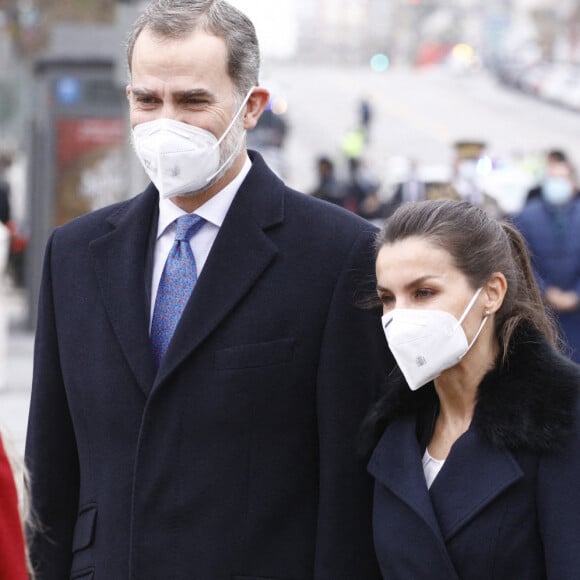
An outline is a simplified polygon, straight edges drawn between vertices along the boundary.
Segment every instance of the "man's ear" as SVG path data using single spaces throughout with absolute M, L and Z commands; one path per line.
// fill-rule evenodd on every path
M 497 312 L 501 307 L 508 287 L 506 277 L 500 272 L 494 272 L 490 277 L 484 286 L 483 290 L 485 301 L 485 309 L 492 313 Z
M 267 107 L 270 97 L 268 90 L 262 87 L 257 86 L 253 90 L 248 100 L 243 118 L 244 122 L 244 127 L 246 130 L 250 130 L 254 128 L 263 112 Z

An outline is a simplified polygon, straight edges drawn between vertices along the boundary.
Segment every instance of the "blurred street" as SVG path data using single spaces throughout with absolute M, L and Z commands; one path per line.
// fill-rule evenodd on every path
M 489 155 L 507 158 L 517 155 L 538 154 L 553 146 L 567 150 L 575 166 L 580 166 L 580 149 L 578 142 L 580 115 L 576 112 L 553 105 L 504 87 L 487 71 L 457 72 L 445 67 L 435 67 L 422 69 L 394 68 L 382 73 L 373 72 L 369 67 L 301 67 L 280 65 L 267 72 L 283 87 L 289 104 L 288 115 L 290 127 L 287 146 L 288 181 L 299 190 L 307 191 L 312 188 L 314 176 L 314 158 L 321 153 L 339 157 L 340 142 L 345 133 L 357 124 L 357 103 L 364 97 L 371 102 L 374 112 L 367 158 L 368 166 L 380 178 L 386 178 L 388 159 L 393 156 L 409 157 L 422 164 L 449 164 L 452 157 L 452 144 L 458 139 L 476 139 L 486 141 Z

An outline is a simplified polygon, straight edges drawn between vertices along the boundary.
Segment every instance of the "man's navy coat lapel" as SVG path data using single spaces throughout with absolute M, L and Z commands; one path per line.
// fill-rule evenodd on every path
M 283 221 L 283 184 L 265 165 L 261 159 L 255 158 L 253 167 L 240 188 L 224 221 L 191 297 L 184 311 L 160 368 L 155 383 L 155 389 L 200 345 L 249 291 L 277 254 L 278 250 L 265 231 Z
M 250 289 L 277 253 L 277 249 L 265 231 L 283 220 L 283 184 L 265 165 L 261 159 L 256 158 L 252 169 L 238 192 L 222 226 L 194 291 L 178 325 L 164 360 L 156 375 L 149 335 L 149 311 L 147 264 L 151 229 L 155 227 L 158 198 L 157 190 L 151 186 L 131 203 L 125 206 L 109 220 L 114 229 L 104 236 L 93 241 L 90 248 L 103 299 L 117 340 L 143 392 L 148 396 L 154 385 L 160 385 L 183 360 L 187 358 L 219 324 Z M 257 194 L 266 190 L 269 195 Z
M 113 227 L 112 231 L 90 243 L 90 249 L 103 300 L 115 335 L 140 387 L 146 395 L 150 392 L 156 374 L 149 336 L 149 319 L 146 265 L 148 257 L 150 233 L 157 215 L 158 193 L 152 185 L 145 192 L 135 198 L 133 202 L 122 206 L 118 212 L 110 217 L 109 221 Z

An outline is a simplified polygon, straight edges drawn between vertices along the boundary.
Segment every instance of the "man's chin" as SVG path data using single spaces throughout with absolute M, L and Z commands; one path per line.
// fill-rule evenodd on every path
M 201 196 L 214 186 L 220 178 L 220 176 L 215 177 L 206 185 L 202 188 L 195 190 L 183 192 L 179 192 L 172 194 L 163 196 L 168 199 L 185 198 L 192 198 Z
M 209 185 L 201 189 L 193 191 L 185 192 L 180 192 L 173 194 L 165 196 L 164 197 L 171 200 L 181 198 L 191 198 L 196 197 L 202 194 L 210 188 L 212 184 Z

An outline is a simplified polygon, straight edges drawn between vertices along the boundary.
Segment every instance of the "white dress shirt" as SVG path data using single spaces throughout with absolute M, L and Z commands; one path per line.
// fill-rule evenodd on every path
M 423 468 L 428 489 L 430 488 L 433 482 L 439 473 L 443 466 L 446 460 L 439 460 L 432 457 L 426 448 L 424 455 L 422 459 Z
M 205 220 L 199 231 L 190 239 L 190 244 L 196 264 L 198 279 L 201 274 L 209 253 L 238 190 L 251 168 L 251 162 L 248 156 L 240 172 L 227 186 L 212 197 L 194 212 Z M 159 197 L 159 217 L 157 235 L 154 251 L 151 296 L 150 325 L 153 316 L 153 312 L 158 288 L 167 258 L 175 240 L 175 220 L 187 213 L 169 199 Z

